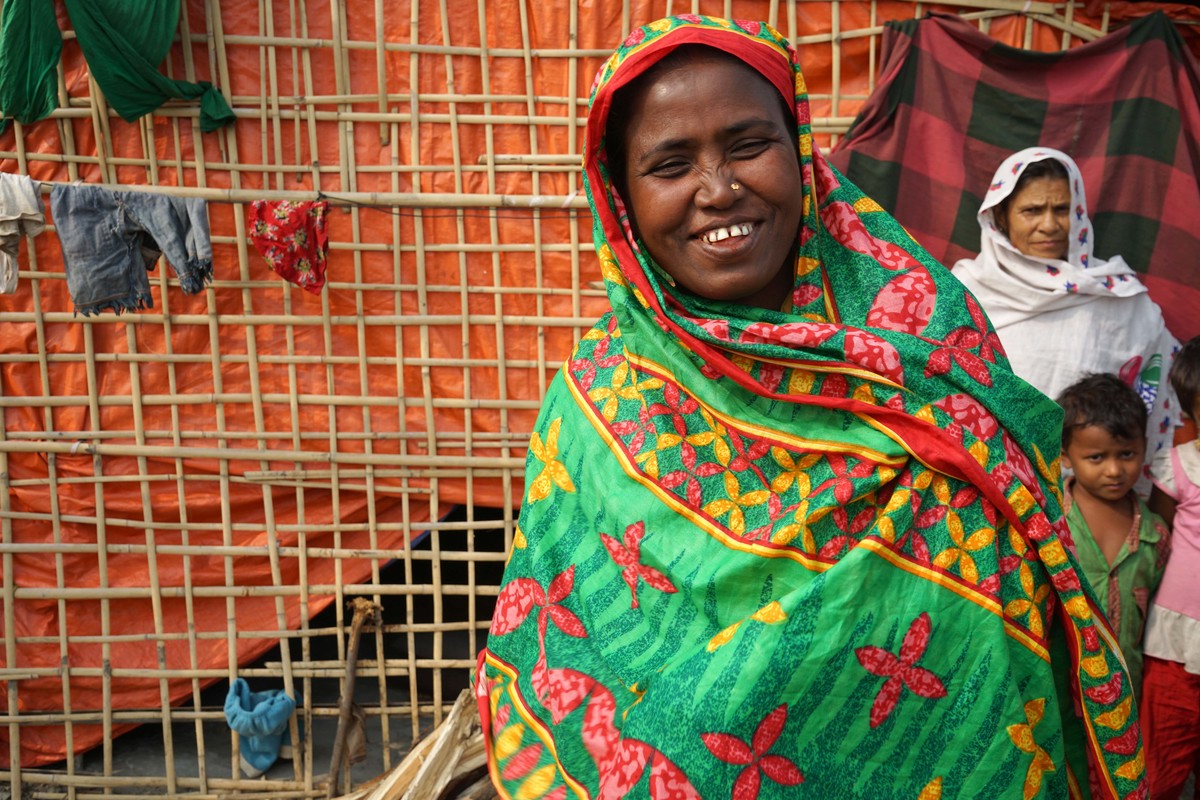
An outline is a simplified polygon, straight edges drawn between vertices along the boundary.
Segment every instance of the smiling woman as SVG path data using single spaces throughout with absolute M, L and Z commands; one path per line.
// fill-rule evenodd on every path
M 642 241 L 659 266 L 681 287 L 703 297 L 780 310 L 790 293 L 803 196 L 794 120 L 774 86 L 738 59 L 711 48 L 690 45 L 678 48 L 617 95 L 606 138 L 623 154 L 621 164 L 614 164 L 614 180 L 631 206 L 634 235 Z
M 1120 660 L 1063 544 L 1057 453 L 1061 411 L 1010 372 L 993 332 L 973 299 L 878 206 L 829 166 L 812 142 L 809 107 L 795 53 L 777 32 L 761 23 L 684 15 L 636 29 L 602 69 L 593 88 L 584 153 L 585 185 L 594 216 L 594 241 L 612 309 L 583 338 L 548 390 L 526 461 L 528 490 L 476 685 L 492 777 L 504 797 L 601 798 L 791 797 L 795 791 L 822 798 L 1047 797 L 1127 797 L 1143 790 L 1138 726 Z

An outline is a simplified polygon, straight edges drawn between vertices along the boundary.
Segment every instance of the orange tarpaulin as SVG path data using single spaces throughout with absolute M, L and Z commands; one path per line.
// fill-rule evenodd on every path
M 185 296 L 163 263 L 152 276 L 154 309 L 124 316 L 74 317 L 54 232 L 22 245 L 20 287 L 1 299 L 0 380 L 5 423 L 1 451 L 10 492 L 3 508 L 5 580 L 0 705 L 10 716 L 0 730 L 0 766 L 17 753 L 25 767 L 56 761 L 128 726 L 120 717 L 64 724 L 87 710 L 153 709 L 191 695 L 191 674 L 208 684 L 261 653 L 349 587 L 373 582 L 376 569 L 451 504 L 518 505 L 525 443 L 545 384 L 605 302 L 590 245 L 590 218 L 575 199 L 586 97 L 595 72 L 625 30 L 665 13 L 662 3 L 618 3 L 449 5 L 454 13 L 443 19 L 438 3 L 387 4 L 381 21 L 371 0 L 267 4 L 188 1 L 180 33 L 164 70 L 175 76 L 217 83 L 239 116 L 235 127 L 200 136 L 191 108 L 174 104 L 135 124 L 107 114 L 73 40 L 63 50 L 64 110 L 56 117 L 0 135 L 0 169 L 51 182 L 81 181 L 209 190 L 215 281 L 202 295 Z M 215 192 L 234 189 L 269 198 L 296 191 L 352 196 L 379 209 L 341 206 L 330 213 L 329 286 L 318 296 L 287 285 L 247 243 L 245 196 Z M 859 37 L 801 49 L 817 117 L 852 117 L 870 89 L 871 39 Z M 813 1 L 785 7 L 765 2 L 732 2 L 733 16 L 766 19 L 797 38 L 831 32 L 831 6 Z M 869 3 L 836 6 L 842 32 L 872 26 Z M 1025 19 L 994 20 L 990 34 L 1023 45 Z M 914 14 L 912 3 L 878 3 L 873 23 Z M 1060 47 L 1062 32 L 1039 24 L 1034 43 L 1040 50 Z M 727 14 L 727 3 L 698 2 L 691 11 Z M 383 193 L 393 200 L 378 204 L 360 193 Z

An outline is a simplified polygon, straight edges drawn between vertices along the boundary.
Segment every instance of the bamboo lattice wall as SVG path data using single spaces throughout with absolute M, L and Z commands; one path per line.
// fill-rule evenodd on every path
M 213 233 L 215 280 L 201 295 L 185 296 L 164 262 L 152 274 L 154 309 L 122 315 L 74 316 L 54 230 L 22 244 L 19 292 L 1 297 L 0 402 L 6 421 L 0 441 L 4 704 L 0 711 L 0 782 L 11 782 L 13 797 L 323 796 L 328 742 L 346 672 L 347 600 L 364 596 L 384 608 L 383 622 L 368 630 L 356 672 L 371 754 L 357 781 L 390 767 L 451 703 L 480 649 L 520 500 L 526 443 L 545 384 L 604 306 L 578 170 L 588 89 L 597 67 L 630 28 L 670 12 L 767 19 L 800 45 L 821 142 L 828 147 L 846 128 L 874 85 L 883 22 L 925 13 L 921 3 L 763 0 L 570 4 L 433 0 L 187 0 L 165 72 L 172 77 L 215 82 L 237 113 L 236 125 L 201 135 L 196 106 L 174 102 L 132 124 L 117 118 L 90 77 L 60 7 L 66 45 L 59 71 L 60 107 L 50 118 L 0 135 L 0 168 L 52 184 L 79 181 L 206 198 Z M 329 284 L 320 296 L 279 280 L 248 242 L 246 211 L 252 200 L 321 199 L 331 201 Z M 238 777 L 236 739 L 224 724 L 223 691 L 237 675 L 300 698 L 297 754 L 257 781 Z M 1074 46 L 1106 31 L 1110 12 L 1090 18 L 1075 3 L 973 0 L 952 7 L 1009 44 L 1046 50 Z M 120 734 L 138 724 L 155 746 L 131 754 Z M 98 748 L 80 760 L 61 757 L 88 744 Z

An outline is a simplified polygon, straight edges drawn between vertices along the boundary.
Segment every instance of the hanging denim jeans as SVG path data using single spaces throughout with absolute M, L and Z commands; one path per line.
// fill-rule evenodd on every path
M 154 307 L 147 272 L 153 269 L 159 256 L 164 254 L 186 294 L 197 294 L 212 277 L 212 254 L 206 201 L 142 192 L 117 192 L 103 187 L 83 184 L 54 186 L 50 199 L 51 212 L 63 252 L 68 287 L 77 313 L 88 315 L 109 309 L 119 312 Z

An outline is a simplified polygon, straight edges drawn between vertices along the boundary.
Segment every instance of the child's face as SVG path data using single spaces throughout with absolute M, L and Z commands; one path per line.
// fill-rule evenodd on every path
M 1075 492 L 1085 492 L 1098 500 L 1111 503 L 1122 499 L 1133 487 L 1140 475 L 1145 453 L 1145 437 L 1128 438 L 1116 438 L 1101 426 L 1092 425 L 1074 430 L 1068 446 L 1063 452 L 1063 465 L 1073 469 L 1075 476 Z

